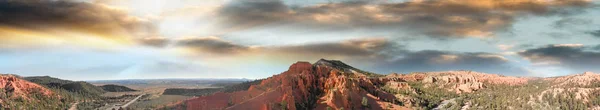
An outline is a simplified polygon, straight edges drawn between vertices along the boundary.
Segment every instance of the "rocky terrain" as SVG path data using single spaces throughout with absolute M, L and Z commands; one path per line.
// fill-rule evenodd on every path
M 38 107 L 47 108 L 60 108 L 66 106 L 62 101 L 63 96 L 60 95 L 43 86 L 25 80 L 18 76 L 12 75 L 2 74 L 0 77 L 0 109 L 27 109 L 33 107 L 30 105 L 40 104 L 44 105 L 37 105 Z
M 30 97 L 28 97 L 28 94 L 32 94 L 35 92 L 37 92 L 41 94 L 46 96 L 50 96 L 53 94 L 50 90 L 43 87 L 37 84 L 21 79 L 16 76 L 12 75 L 1 75 L 0 78 L 0 88 L 4 90 L 5 92 L 9 92 L 12 93 L 12 97 L 22 97 L 26 99 L 30 99 Z
M 408 109 L 401 106 L 396 106 L 398 102 L 393 94 L 386 93 L 380 88 L 385 85 L 388 79 L 382 78 L 375 78 L 369 77 L 369 74 L 337 61 L 323 59 L 314 64 L 306 62 L 298 62 L 290 66 L 288 70 L 280 74 L 265 79 L 259 84 L 251 86 L 246 90 L 231 92 L 222 92 L 185 101 L 185 105 L 186 109 L 277 109 L 363 109 L 367 108 L 372 109 L 382 109 L 388 107 L 383 105 L 390 105 L 396 109 Z
M 440 109 L 463 110 L 470 109 L 520 109 L 571 110 L 600 109 L 600 74 L 589 72 L 565 76 L 542 78 L 520 77 L 505 76 L 471 71 L 418 72 L 405 74 L 394 73 L 386 75 L 377 74 L 355 68 L 340 61 L 322 59 L 314 63 L 304 62 L 298 62 L 291 65 L 288 70 L 268 78 L 235 84 L 227 84 L 222 88 L 203 89 L 193 90 L 184 89 L 172 91 L 176 93 L 184 93 L 193 92 L 199 94 L 189 94 L 192 98 L 166 105 L 165 109 L 208 110 L 219 110 L 223 109 L 236 110 L 302 110 L 307 109 L 330 110 L 371 110 Z M 107 105 L 101 101 L 123 101 L 124 98 L 112 97 L 102 97 L 98 95 L 104 92 L 101 87 L 95 86 L 85 82 L 64 80 L 47 76 L 37 77 L 21 77 L 13 75 L 0 75 L 0 101 L 1 109 L 26 109 L 39 108 L 62 109 L 70 107 L 74 103 L 86 98 L 88 102 L 83 102 L 76 107 L 83 109 L 92 109 Z M 109 91 L 116 87 L 125 90 L 122 86 L 106 86 L 112 89 L 105 89 Z
M 199 110 L 229 109 L 233 110 L 250 109 L 264 110 L 329 109 L 333 110 L 350 109 L 371 109 L 375 110 L 386 109 L 501 109 L 598 109 L 600 91 L 599 87 L 600 75 L 592 73 L 587 73 L 560 77 L 542 78 L 516 77 L 467 71 L 417 72 L 419 73 L 401 74 L 394 73 L 387 75 L 381 75 L 360 70 L 339 61 L 322 59 L 312 64 L 308 62 L 298 62 L 291 65 L 287 71 L 262 80 L 259 84 L 250 85 L 248 89 L 240 89 L 235 91 L 217 92 L 211 95 L 202 96 L 184 101 L 171 107 L 180 109 Z
M 493 74 L 489 74 L 471 71 L 445 71 L 443 72 L 424 72 L 408 74 L 404 75 L 405 74 L 397 74 L 395 73 L 387 75 L 386 78 L 390 78 L 395 79 L 395 83 L 405 82 L 407 81 L 416 82 L 420 82 L 428 84 L 437 84 L 437 86 L 446 88 L 450 91 L 453 91 L 457 93 L 467 92 L 467 93 L 475 91 L 484 88 L 485 83 L 490 84 L 520 85 L 528 83 L 529 78 L 512 77 L 508 76 L 504 76 Z M 400 79 L 400 82 L 397 80 Z

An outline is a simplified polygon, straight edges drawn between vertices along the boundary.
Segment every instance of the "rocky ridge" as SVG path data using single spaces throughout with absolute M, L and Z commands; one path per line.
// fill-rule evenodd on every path
M 5 93 L 9 93 L 12 94 L 11 97 L 21 97 L 25 99 L 30 99 L 29 94 L 37 93 L 41 93 L 45 96 L 50 96 L 54 93 L 53 92 L 46 88 L 37 84 L 24 80 L 14 75 L 0 75 L 0 89 L 2 89 Z
M 206 96 L 202 96 L 184 101 L 185 109 L 201 110 L 214 109 L 220 109 L 241 110 L 245 109 L 272 110 L 288 109 L 292 110 L 301 109 L 410 109 L 411 106 L 424 106 L 415 99 L 424 97 L 399 94 L 388 90 L 401 91 L 413 91 L 408 94 L 420 94 L 415 89 L 411 83 L 424 83 L 426 88 L 441 88 L 450 92 L 458 94 L 467 93 L 472 93 L 485 88 L 491 85 L 504 85 L 511 86 L 528 84 L 531 78 L 514 77 L 482 73 L 471 71 L 457 71 L 431 72 L 404 74 L 399 74 L 379 75 L 360 70 L 336 60 L 329 60 L 321 59 L 313 64 L 306 62 L 298 62 L 291 65 L 287 71 L 262 80 L 260 84 L 252 85 L 246 90 L 227 92 L 220 92 Z
M 462 93 L 464 92 L 468 93 L 484 88 L 486 84 L 498 84 L 515 85 L 519 85 L 526 84 L 530 79 L 526 78 L 505 76 L 493 74 L 489 74 L 471 71 L 445 71 L 443 72 L 423 72 L 408 74 L 390 74 L 385 77 L 390 78 L 395 78 L 402 81 L 417 81 L 428 84 L 438 84 L 436 85 L 427 85 L 430 86 L 447 87 L 448 91 L 453 91 L 457 93 Z
M 188 109 L 200 110 L 211 109 L 230 109 L 234 110 L 241 109 L 276 110 L 281 109 L 324 109 L 328 108 L 335 109 L 363 109 L 366 107 L 373 109 L 382 109 L 384 105 L 393 105 L 398 102 L 393 94 L 389 94 L 381 90 L 379 86 L 385 85 L 387 79 L 377 78 L 370 78 L 365 75 L 359 75 L 363 71 L 352 67 L 339 61 L 322 59 L 313 64 L 306 62 L 298 62 L 290 66 L 288 70 L 282 73 L 263 80 L 260 84 L 251 86 L 248 90 L 228 93 L 216 93 L 212 95 L 195 98 L 185 101 Z M 403 109 L 399 106 L 392 106 L 398 109 Z

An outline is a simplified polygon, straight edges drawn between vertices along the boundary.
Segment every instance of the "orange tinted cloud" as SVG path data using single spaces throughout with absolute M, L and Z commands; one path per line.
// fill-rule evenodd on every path
M 11 46 L 40 46 L 60 44 L 73 44 L 81 46 L 87 46 L 106 47 L 110 45 L 126 45 L 133 44 L 133 38 L 138 37 L 145 37 L 155 35 L 156 29 L 149 20 L 144 19 L 128 15 L 124 10 L 109 7 L 104 5 L 100 5 L 83 2 L 63 1 L 28 0 L 21 0 L 17 1 L 0 1 L 4 8 L 0 12 L 0 36 L 0 42 L 7 43 Z

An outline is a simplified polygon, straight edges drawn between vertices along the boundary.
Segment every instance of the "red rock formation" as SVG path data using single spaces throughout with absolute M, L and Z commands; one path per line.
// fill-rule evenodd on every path
M 359 77 L 353 73 L 357 71 L 348 71 L 355 69 L 339 68 L 342 67 L 350 67 L 344 64 L 340 66 L 340 62 L 336 62 L 330 63 L 326 60 L 321 60 L 320 63 L 311 64 L 307 62 L 298 62 L 294 64 L 286 71 L 282 73 L 263 80 L 260 84 L 251 86 L 248 90 L 230 93 L 217 93 L 213 95 L 199 97 L 185 101 L 187 109 L 200 110 L 226 109 L 241 110 L 279 110 L 283 106 L 291 110 L 302 109 L 324 109 L 328 107 L 334 109 L 339 109 L 343 108 L 348 109 L 362 109 L 361 100 L 366 98 L 371 109 L 382 109 L 379 104 L 388 104 L 397 100 L 395 96 L 379 90 L 377 86 L 382 86 L 389 81 L 387 78 L 373 78 Z
M 261 84 L 252 86 L 246 91 L 242 91 L 230 93 L 218 93 L 213 95 L 196 98 L 186 101 L 187 105 L 187 109 L 199 110 L 218 109 L 238 109 L 243 110 L 248 109 L 259 110 L 264 109 L 280 109 L 282 102 L 286 102 L 286 107 L 290 109 L 296 109 L 296 104 L 308 102 L 315 99 L 310 99 L 311 95 L 313 95 L 312 91 L 319 89 L 322 84 L 318 84 L 317 76 L 322 76 L 324 73 L 314 72 L 312 64 L 305 62 L 299 62 L 290 66 L 289 70 L 278 75 L 275 75 L 262 81 Z M 307 104 L 299 104 L 303 106 Z
M 40 93 L 46 96 L 50 96 L 54 93 L 48 89 L 44 87 L 34 83 L 21 79 L 16 76 L 12 75 L 0 75 L 0 89 L 4 89 L 4 92 L 11 93 L 13 98 L 14 97 L 23 97 L 23 98 L 28 100 L 30 99 L 29 94 L 38 93 Z
M 600 74 L 596 74 L 591 72 L 585 72 L 582 74 L 577 74 L 565 76 L 558 77 L 544 78 L 544 80 L 548 80 L 558 84 L 554 86 L 562 86 L 568 84 L 575 84 L 585 86 L 589 85 L 593 83 L 597 83 L 600 82 Z
M 454 91 L 458 93 L 467 92 L 472 92 L 484 88 L 484 84 L 500 84 L 515 85 L 526 84 L 530 79 L 526 78 L 522 78 L 514 77 L 504 76 L 493 74 L 489 74 L 470 71 L 446 71 L 444 72 L 434 72 L 414 73 L 405 75 L 393 74 L 388 75 L 387 78 L 393 78 L 400 79 L 406 81 L 420 81 L 424 83 L 433 83 L 441 85 L 452 85 L 451 88 L 446 88 L 450 91 Z

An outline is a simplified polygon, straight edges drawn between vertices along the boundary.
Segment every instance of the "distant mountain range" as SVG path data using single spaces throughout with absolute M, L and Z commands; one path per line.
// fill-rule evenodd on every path
M 358 110 L 369 109 L 374 110 L 391 109 L 395 110 L 414 109 L 449 109 L 453 110 L 476 109 L 532 109 L 547 110 L 560 109 L 569 110 L 600 109 L 600 74 L 588 72 L 580 74 L 556 77 L 541 78 L 535 77 L 516 77 L 468 71 L 419 72 L 407 74 L 391 74 L 385 75 L 377 74 L 355 68 L 340 61 L 322 59 L 312 64 L 307 62 L 298 62 L 290 66 L 288 70 L 268 78 L 253 81 L 247 80 L 239 84 L 219 84 L 223 88 L 197 89 L 165 89 L 166 94 L 198 96 L 169 106 L 164 109 L 211 110 L 219 109 L 242 110 L 302 110 L 306 109 L 333 110 Z M 73 103 L 83 100 L 92 100 L 107 91 L 136 91 L 123 86 L 113 85 L 95 86 L 86 82 L 64 80 L 47 76 L 33 77 L 21 77 L 13 75 L 0 75 L 0 101 L 1 109 L 37 109 L 41 108 L 54 109 L 66 109 Z M 189 83 L 190 80 L 170 80 L 176 83 Z M 134 81 L 126 81 L 123 83 L 138 83 Z M 192 83 L 204 84 L 207 82 L 196 82 Z

